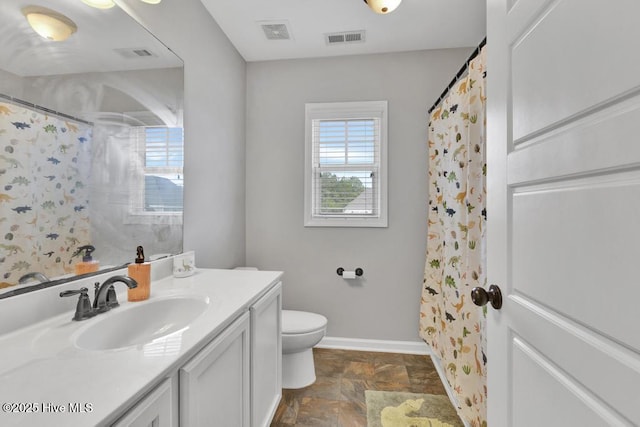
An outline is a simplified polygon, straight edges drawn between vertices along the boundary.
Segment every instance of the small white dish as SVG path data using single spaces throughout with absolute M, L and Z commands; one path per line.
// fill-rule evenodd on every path
M 176 255 L 173 260 L 173 276 L 177 278 L 187 277 L 193 275 L 196 269 L 195 264 L 195 255 L 194 251 L 190 251 L 179 255 Z

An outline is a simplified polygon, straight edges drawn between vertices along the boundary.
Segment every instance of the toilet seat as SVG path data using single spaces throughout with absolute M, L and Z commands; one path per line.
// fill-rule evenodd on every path
M 282 310 L 282 334 L 285 335 L 304 334 L 321 330 L 325 328 L 327 324 L 327 318 L 319 314 L 293 310 Z

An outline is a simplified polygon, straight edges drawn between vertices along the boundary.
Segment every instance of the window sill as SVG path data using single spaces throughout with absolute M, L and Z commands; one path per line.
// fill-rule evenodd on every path
M 143 224 L 152 225 L 150 224 L 159 225 L 182 225 L 183 221 L 183 212 L 177 212 L 165 213 L 159 212 L 151 212 L 147 213 L 129 213 L 124 220 L 124 224 Z
M 384 228 L 388 227 L 388 222 L 386 218 L 348 218 L 340 217 L 338 218 L 306 218 L 303 226 L 308 227 L 356 227 Z

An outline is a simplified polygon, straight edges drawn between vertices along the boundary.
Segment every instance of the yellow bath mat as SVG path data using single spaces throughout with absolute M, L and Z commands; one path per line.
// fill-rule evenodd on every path
M 464 427 L 448 397 L 436 395 L 401 392 L 393 392 L 366 390 L 365 395 L 367 411 L 367 427 Z

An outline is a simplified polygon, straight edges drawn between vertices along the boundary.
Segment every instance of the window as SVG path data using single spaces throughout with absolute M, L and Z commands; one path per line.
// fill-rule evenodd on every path
M 305 226 L 364 227 L 387 227 L 386 178 L 387 101 L 370 102 L 320 103 L 306 103 L 305 191 Z
M 183 129 L 179 127 L 138 127 L 133 130 L 134 143 L 133 172 L 131 195 L 131 211 L 133 215 L 150 216 L 181 216 L 183 208 Z

